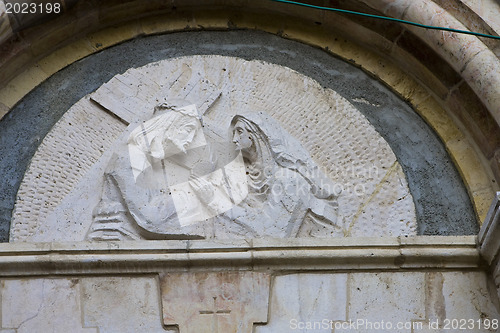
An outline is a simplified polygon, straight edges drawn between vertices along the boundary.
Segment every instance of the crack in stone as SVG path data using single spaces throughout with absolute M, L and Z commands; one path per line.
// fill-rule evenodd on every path
M 36 312 L 37 313 L 32 316 L 26 319 L 20 323 L 16 330 L 18 330 L 25 324 L 33 319 L 35 319 L 40 313 L 42 309 L 43 303 L 44 305 L 45 291 L 45 280 L 42 280 L 42 285 L 41 300 L 37 310 Z

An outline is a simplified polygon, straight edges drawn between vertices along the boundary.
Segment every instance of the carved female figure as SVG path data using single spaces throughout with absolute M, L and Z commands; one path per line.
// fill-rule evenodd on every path
M 230 127 L 230 136 L 237 149 L 241 150 L 246 169 L 248 189 L 248 195 L 244 201 L 220 217 L 215 234 L 231 233 L 246 237 L 298 237 L 302 236 L 327 237 L 339 231 L 337 224 L 337 214 L 338 208 L 337 197 L 340 193 L 340 189 L 320 171 L 307 152 L 296 139 L 292 137 L 272 118 L 263 112 L 238 114 L 232 119 Z

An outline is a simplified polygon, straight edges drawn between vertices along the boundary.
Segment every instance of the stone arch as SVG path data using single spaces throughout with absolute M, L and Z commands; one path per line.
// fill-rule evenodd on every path
M 500 100 L 498 96 L 498 60 L 494 46 L 475 37 L 461 35 L 446 40 L 443 34 L 398 26 L 388 29 L 384 22 L 370 22 L 340 15 L 268 2 L 227 2 L 215 1 L 198 5 L 183 1 L 173 4 L 160 1 L 132 1 L 124 3 L 106 1 L 98 3 L 66 1 L 65 14 L 35 26 L 17 24 L 6 28 L 3 40 L 7 50 L 1 57 L 3 74 L 1 79 L 0 106 L 4 115 L 37 85 L 62 68 L 84 57 L 121 42 L 141 36 L 180 31 L 246 29 L 262 30 L 319 47 L 358 66 L 390 87 L 413 106 L 440 136 L 463 178 L 479 219 L 484 218 L 498 181 L 497 148 L 500 143 L 497 117 Z M 442 8 L 432 1 L 370 1 L 348 2 L 338 1 L 340 7 L 404 18 L 421 23 L 448 25 L 464 29 L 481 24 L 481 29 L 494 34 L 496 29 L 478 14 L 474 16 L 475 21 L 463 25 L 465 14 Z M 442 12 L 438 21 L 432 21 L 432 11 Z M 466 3 L 460 3 L 469 12 L 474 12 Z M 245 5 L 246 11 L 239 10 L 241 4 Z M 471 45 L 466 49 L 460 49 L 464 45 Z

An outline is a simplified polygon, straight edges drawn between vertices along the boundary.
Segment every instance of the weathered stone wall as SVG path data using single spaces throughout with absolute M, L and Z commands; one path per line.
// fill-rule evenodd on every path
M 249 312 L 259 308 L 267 310 L 254 329 L 240 329 L 236 332 L 388 332 L 438 332 L 442 329 L 462 326 L 472 332 L 496 332 L 498 321 L 497 310 L 488 295 L 487 277 L 484 272 L 379 273 L 311 273 L 277 274 L 271 278 L 272 289 L 263 285 L 257 286 L 267 294 L 269 301 L 258 304 L 245 304 L 245 311 Z M 158 278 L 148 275 L 132 277 L 119 276 L 56 278 L 31 278 L 20 280 L 2 280 L 2 323 L 1 332 L 74 332 L 91 333 L 178 332 L 170 324 L 165 331 L 163 323 L 183 323 L 187 319 L 179 315 L 166 322 L 162 317 L 162 312 L 195 307 L 194 300 L 188 297 L 172 302 L 168 299 L 163 300 L 165 306 L 177 307 L 162 309 Z M 229 311 L 235 316 L 235 308 L 221 304 L 214 308 L 210 301 L 198 307 L 207 312 L 205 320 L 199 313 L 189 318 L 189 325 L 180 325 L 180 332 L 227 332 Z M 194 286 L 175 286 L 185 292 Z M 185 280 L 192 274 L 181 274 Z
M 500 298 L 500 222 L 499 208 L 500 204 L 500 194 L 498 191 L 497 194 L 490 208 L 490 209 L 478 236 L 478 241 L 481 254 L 489 266 L 489 274 L 491 275 L 497 289 L 498 294 Z
M 461 324 L 469 332 L 496 332 L 498 328 L 498 303 L 486 274 L 481 271 L 481 262 L 474 237 L 419 237 L 415 238 L 376 238 L 342 239 L 323 241 L 315 240 L 218 242 L 214 243 L 195 241 L 94 243 L 38 244 L 5 244 L 0 247 L 0 267 L 5 273 L 1 280 L 2 332 L 153 332 L 176 331 L 175 326 L 182 332 L 344 332 L 441 332 L 452 331 Z
M 18 186 L 40 142 L 71 105 L 119 73 L 160 59 L 193 54 L 216 54 L 285 65 L 334 90 L 355 106 L 390 144 L 404 170 L 415 201 L 421 234 L 476 234 L 475 213 L 482 222 L 500 178 L 498 168 L 498 102 L 498 45 L 493 41 L 439 32 L 428 32 L 377 21 L 359 19 L 265 1 L 195 1 L 138 1 L 64 2 L 64 16 L 40 18 L 39 22 L 1 15 L 0 89 L 0 143 L 0 172 L 3 176 L 0 208 L 4 231 L 8 228 Z M 287 332 L 325 319 L 337 323 L 361 319 L 380 326 L 381 322 L 422 324 L 425 332 L 446 331 L 454 322 L 476 332 L 497 331 L 491 320 L 499 319 L 498 283 L 489 276 L 498 277 L 496 227 L 481 234 L 482 253 L 476 248 L 476 237 L 438 237 L 314 240 L 249 240 L 207 243 L 202 241 L 44 244 L 14 243 L 0 245 L 1 332 L 126 332 L 171 330 L 188 320 L 171 309 L 182 308 L 188 299 L 194 320 L 185 331 L 234 331 L 234 325 L 250 327 L 256 322 L 255 332 Z M 338 7 L 409 19 L 414 21 L 498 34 L 498 3 L 494 1 L 365 1 L 336 1 Z M 198 30 L 232 30 L 241 28 L 267 31 L 281 38 L 253 32 L 220 32 L 216 43 L 216 33 L 182 34 L 137 38 L 146 35 Z M 385 84 L 412 106 L 417 114 L 373 80 L 330 55 L 349 61 Z M 255 308 L 243 321 L 242 304 L 249 302 L 248 296 L 239 297 L 237 291 L 255 292 L 260 287 Z M 324 49 L 327 54 L 283 39 L 293 39 Z M 437 330 L 427 325 L 440 319 L 441 326 Z M 80 135 L 92 137 L 92 131 L 84 132 Z M 134 41 L 109 48 L 130 39 Z M 411 332 L 411 328 L 394 331 Z
M 283 66 L 231 57 L 213 56 L 191 56 L 164 60 L 133 69 L 114 77 L 88 97 L 84 97 L 68 111 L 47 135 L 32 159 L 17 195 L 10 236 L 11 241 L 83 241 L 92 220 L 92 213 L 101 195 L 103 170 L 119 135 L 128 128 L 123 122 L 133 122 L 134 118 L 147 119 L 159 103 L 176 99 L 188 92 L 194 102 L 203 97 L 203 85 L 198 82 L 211 82 L 215 89 L 220 89 L 221 95 L 203 118 L 205 133 L 212 140 L 224 142 L 233 139 L 227 134 L 231 118 L 237 114 L 264 112 L 277 121 L 292 138 L 296 138 L 307 151 L 325 175 L 334 181 L 339 190 L 337 231 L 317 237 L 352 237 L 417 235 L 417 222 L 413 199 L 402 168 L 388 144 L 363 115 L 343 97 L 331 89 L 324 89 L 315 81 Z M 358 103 L 369 103 L 365 97 L 358 97 Z M 461 226 L 458 222 L 453 232 L 457 233 Z M 438 163 L 440 158 L 428 157 Z M 65 156 L 57 160 L 52 156 Z M 425 185 L 417 185 L 420 190 Z
M 14 106 L 27 92 L 61 68 L 85 56 L 125 40 L 143 35 L 183 30 L 248 28 L 263 30 L 318 46 L 361 67 L 387 84 L 410 103 L 431 126 L 443 141 L 465 183 L 479 221 L 483 220 L 497 184 L 492 175 L 497 170 L 495 153 L 497 138 L 497 127 L 485 102 L 457 70 L 460 64 L 440 51 L 441 45 L 453 47 L 454 41 L 434 44 L 432 38 L 415 30 L 381 21 L 348 18 L 341 15 L 268 2 L 250 2 L 244 13 L 233 7 L 234 3 L 224 4 L 226 10 L 215 9 L 214 4 L 204 4 L 203 11 L 197 11 L 198 7 L 188 2 L 176 3 L 175 9 L 170 2 L 157 1 L 144 3 L 139 1 L 122 3 L 102 2 L 96 7 L 82 1 L 63 4 L 65 14 L 54 19 L 50 17 L 42 18 L 39 26 L 17 31 L 4 45 L 2 56 L 4 80 L 10 82 L 0 94 L 5 113 Z M 461 28 L 457 20 L 470 29 L 495 34 L 495 23 L 487 13 L 497 10 L 496 3 L 488 2 L 480 6 L 473 2 L 461 3 L 455 5 L 440 4 L 448 10 L 442 17 L 446 24 Z M 350 1 L 337 3 L 338 7 L 397 16 L 412 3 L 402 2 L 395 6 L 369 0 L 363 4 Z M 457 42 L 475 46 L 464 50 L 463 59 L 475 59 L 472 64 L 478 59 L 474 50 L 483 50 L 479 54 L 490 54 L 475 40 L 462 39 L 457 35 Z M 426 12 L 411 10 L 405 18 L 429 24 Z M 11 204 L 3 204 L 1 216 L 10 220 Z M 6 169 L 23 168 L 26 163 L 8 162 Z M 29 157 L 40 141 L 35 139 L 26 152 Z M 431 10 L 438 8 L 434 3 L 424 2 L 422 8 Z M 7 183 L 17 189 L 20 179 L 13 178 Z M 495 44 L 485 40 L 484 45 L 495 53 Z M 20 75 L 19 71 L 35 61 L 35 65 Z M 127 15 L 132 12 L 138 21 L 131 21 Z M 13 200 L 11 194 L 4 194 L 6 202 Z M 433 227 L 425 232 L 434 233 L 440 228 Z M 33 121 L 43 123 L 46 119 L 34 118 Z M 411 77 L 405 76 L 400 69 L 407 70 Z M 116 25 L 100 32 L 96 31 L 110 25 Z M 414 79 L 421 83 L 427 90 L 415 83 Z M 363 44 L 362 49 L 351 42 Z M 147 17 L 153 12 L 158 17 Z M 9 119 L 5 119 L 7 128 Z M 491 66 L 496 66 L 492 59 Z
M 387 64 L 365 63 L 358 58 L 369 49 L 392 61 L 427 87 L 439 101 L 466 129 L 476 142 L 490 168 L 498 175 L 495 149 L 498 145 L 498 126 L 494 120 L 497 112 L 495 92 L 498 45 L 495 40 L 481 39 L 464 35 L 453 35 L 394 24 L 389 22 L 342 15 L 267 1 L 229 2 L 215 1 L 201 5 L 186 1 L 172 3 L 168 1 L 143 1 L 111 2 L 63 1 L 63 14 L 56 18 L 49 15 L 37 15 L 36 23 L 44 26 L 29 27 L 31 23 L 17 17 L 5 18 L 5 25 L 17 24 L 14 34 L 9 27 L 6 33 L 2 56 L 4 85 L 22 71 L 27 70 L 18 80 L 10 83 L 2 95 L 2 109 L 6 112 L 28 91 L 60 68 L 90 53 L 100 50 L 121 40 L 162 31 L 240 28 L 260 29 L 319 46 L 356 63 L 378 76 L 392 86 L 402 84 L 376 68 L 381 65 L 387 73 Z M 498 34 L 498 26 L 493 18 L 498 11 L 498 4 L 494 1 L 454 1 L 450 2 L 436 1 L 404 1 L 396 2 L 375 0 L 371 1 L 337 1 L 335 7 L 408 19 L 422 24 L 441 25 L 492 34 Z M 469 189 L 470 195 L 477 198 L 481 218 L 485 216 L 483 211 L 488 205 L 481 197 L 485 191 L 484 183 L 481 189 Z M 78 37 L 85 37 L 70 47 L 59 51 L 57 57 L 49 56 L 32 69 L 25 68 Z M 348 50 L 347 41 L 353 41 L 362 45 L 364 50 Z M 95 32 L 109 26 L 115 27 L 103 33 Z M 490 82 L 479 87 L 478 81 Z M 148 15 L 165 15 L 146 19 Z M 453 146 L 452 151 L 465 148 Z M 439 21 L 434 14 L 439 12 Z M 121 28 L 115 26 L 128 23 Z M 404 98 L 413 99 L 403 93 Z M 470 70 L 465 71 L 464 63 Z M 483 65 L 490 69 L 483 70 Z
M 33 140 L 41 139 L 62 114 L 80 98 L 94 90 L 117 73 L 123 72 L 130 67 L 144 65 L 152 60 L 194 54 L 215 54 L 230 55 L 250 59 L 258 59 L 287 66 L 315 79 L 323 86 L 333 90 L 345 98 L 362 113 L 389 144 L 403 168 L 415 200 L 417 218 L 419 222 L 419 234 L 470 234 L 477 231 L 476 223 L 460 180 L 438 139 L 419 117 L 404 103 L 358 69 L 333 58 L 327 54 L 309 47 L 265 34 L 249 32 L 209 32 L 190 34 L 176 34 L 140 39 L 122 45 L 81 61 L 60 72 L 31 94 L 19 107 L 20 113 L 13 112 L 11 117 L 3 122 L 5 136 L 10 144 L 2 146 L 4 159 L 2 160 L 11 180 L 15 180 L 14 185 L 6 184 L 10 192 L 4 191 L 2 195 L 13 204 L 14 194 L 37 145 L 32 145 Z M 337 137 L 336 141 L 341 142 L 343 136 L 356 135 L 357 128 L 348 126 Z M 341 173 L 352 173 L 354 166 L 342 167 Z M 18 151 L 18 146 L 26 147 L 26 151 L 17 155 L 8 151 Z M 49 174 L 37 179 L 38 174 L 32 174 L 34 182 L 53 176 Z M 25 130 L 19 130 L 26 126 L 25 119 L 33 123 Z M 40 212 L 47 210 L 52 204 L 45 204 Z M 65 92 L 62 96 L 57 92 L 63 86 Z M 18 118 L 14 115 L 23 113 L 27 115 Z M 6 220 L 10 221 L 10 216 L 6 211 Z M 32 194 L 23 192 L 22 196 Z M 13 163 L 19 167 L 12 168 Z

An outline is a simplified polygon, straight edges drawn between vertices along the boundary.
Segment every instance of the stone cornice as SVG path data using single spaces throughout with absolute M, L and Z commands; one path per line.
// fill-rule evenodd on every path
M 151 274 L 168 271 L 195 271 L 199 269 L 219 270 L 290 271 L 401 271 L 414 270 L 483 269 L 482 262 L 476 244 L 476 236 L 420 236 L 404 238 L 389 237 L 379 238 L 298 239 L 216 241 L 165 241 L 46 243 L 16 243 L 0 244 L 0 273 L 1 277 L 18 276 L 65 275 L 111 274 Z

